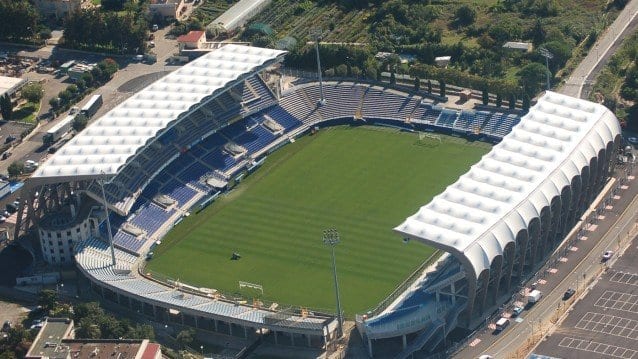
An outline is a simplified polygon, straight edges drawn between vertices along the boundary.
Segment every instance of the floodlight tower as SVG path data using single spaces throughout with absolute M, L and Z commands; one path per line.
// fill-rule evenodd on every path
M 105 194 L 104 184 L 106 177 L 102 171 L 102 177 L 98 181 L 101 187 L 102 196 L 103 204 L 105 211 L 106 216 L 107 230 L 109 241 L 110 250 L 112 259 L 112 264 L 115 268 L 116 260 L 113 243 L 113 238 L 111 228 L 109 215 L 108 206 Z
M 320 100 L 318 101 L 318 105 L 323 105 L 326 101 L 324 95 L 322 77 L 322 72 L 320 60 L 319 44 L 320 40 L 321 42 L 322 32 L 320 28 L 316 28 L 312 30 L 311 35 L 314 39 L 315 45 L 316 55 L 318 74 L 319 84 L 320 96 Z
M 550 90 L 550 72 L 548 64 L 549 59 L 553 59 L 554 56 L 550 51 L 543 47 L 542 46 L 539 50 L 540 54 L 545 58 L 547 73 L 546 71 L 547 85 L 547 90 Z
M 338 337 L 341 337 L 343 333 L 342 324 L 342 316 L 339 289 L 337 275 L 335 255 L 335 249 L 336 245 L 340 243 L 340 236 L 338 232 L 335 228 L 331 228 L 323 231 L 323 240 L 324 244 L 330 246 L 331 250 L 333 275 L 334 281 L 336 298 L 337 314 L 338 325 L 337 329 L 337 333 Z

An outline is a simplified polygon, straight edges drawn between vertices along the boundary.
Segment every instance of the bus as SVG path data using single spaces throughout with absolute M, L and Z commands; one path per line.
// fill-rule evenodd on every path
M 89 118 L 95 114 L 102 104 L 103 103 L 102 96 L 103 95 L 93 95 L 90 99 L 82 108 L 80 112 L 81 113 L 88 118 Z
M 47 132 L 43 137 L 43 142 L 46 146 L 52 144 L 56 142 L 63 136 L 71 130 L 73 123 L 74 118 L 75 120 L 75 115 L 69 115 L 50 129 Z

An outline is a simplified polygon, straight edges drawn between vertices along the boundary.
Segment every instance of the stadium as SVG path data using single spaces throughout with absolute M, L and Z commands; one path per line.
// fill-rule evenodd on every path
M 266 157 L 286 149 L 303 136 L 336 125 L 371 125 L 402 130 L 425 144 L 442 139 L 437 133 L 497 144 L 456 181 L 404 214 L 394 229 L 396 242 L 420 242 L 439 251 L 437 255 L 419 260 L 422 264 L 373 309 L 354 317 L 371 356 L 398 340 L 398 357 L 406 357 L 423 347 L 434 348 L 455 328 L 473 329 L 482 323 L 484 315 L 509 298 L 519 282 L 532 275 L 575 224 L 604 186 L 613 168 L 621 138 L 617 118 L 603 106 L 547 91 L 524 117 L 515 113 L 445 109 L 426 97 L 372 84 L 347 82 L 301 83 L 285 89 L 276 72 L 286 52 L 245 46 L 226 45 L 163 77 L 118 105 L 68 142 L 34 173 L 25 185 L 15 233 L 37 232 L 43 260 L 53 264 L 75 264 L 103 297 L 154 319 L 247 338 L 265 335 L 276 344 L 325 348 L 337 337 L 338 322 L 335 315 L 302 307 L 307 303 L 287 303 L 299 306 L 279 308 L 277 304 L 234 297 L 212 288 L 161 277 L 144 270 L 150 252 L 162 251 L 161 239 L 181 222 L 191 223 L 191 213 L 208 211 L 210 206 L 248 175 L 259 174 Z

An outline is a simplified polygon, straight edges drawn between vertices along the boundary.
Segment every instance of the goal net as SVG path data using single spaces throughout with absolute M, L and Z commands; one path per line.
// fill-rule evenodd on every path
M 441 143 L 442 141 L 441 136 L 436 134 L 424 132 L 419 132 L 418 135 L 417 145 L 431 146 L 435 146 Z

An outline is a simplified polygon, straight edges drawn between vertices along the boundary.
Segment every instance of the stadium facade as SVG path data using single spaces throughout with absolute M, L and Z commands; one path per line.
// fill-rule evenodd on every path
M 394 229 L 404 238 L 421 242 L 444 251 L 443 256 L 417 276 L 408 289 L 367 314 L 357 317 L 357 325 L 373 356 L 375 343 L 401 338 L 402 358 L 425 346 L 434 347 L 455 327 L 474 328 L 489 308 L 505 301 L 520 281 L 533 273 L 568 232 L 604 185 L 612 169 L 621 134 L 616 118 L 605 107 L 548 91 L 524 117 L 512 112 L 443 109 L 425 97 L 365 83 L 331 82 L 324 84 L 325 103 L 319 105 L 318 83 L 300 83 L 284 91 L 274 69 L 282 60 L 285 52 L 229 44 L 202 57 L 151 84 L 104 115 L 72 139 L 34 173 L 25 185 L 15 233 L 37 233 L 43 258 L 56 265 L 73 262 L 102 296 L 159 321 L 174 322 L 207 330 L 248 337 L 272 331 L 275 342 L 325 348 L 335 336 L 336 318 L 306 310 L 245 302 L 225 296 L 210 288 L 200 288 L 174 281 L 162 281 L 143 271 L 144 260 L 167 232 L 184 217 L 213 201 L 236 177 L 256 169 L 266 155 L 313 128 L 343 123 L 384 125 L 411 131 L 435 131 L 497 142 L 491 152 L 442 193 Z

